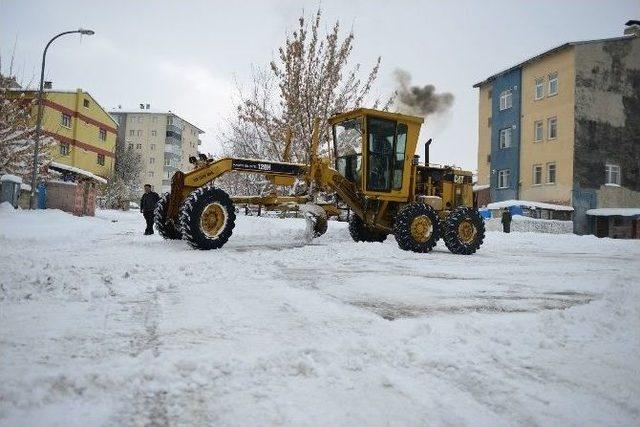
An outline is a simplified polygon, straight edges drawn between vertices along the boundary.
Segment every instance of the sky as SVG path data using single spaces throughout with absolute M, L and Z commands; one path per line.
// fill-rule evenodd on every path
M 0 0 L 0 55 L 3 73 L 7 73 L 10 57 L 14 57 L 13 73 L 24 83 L 37 84 L 42 50 L 49 39 L 57 33 L 81 27 L 95 30 L 94 36 L 66 36 L 57 40 L 48 52 L 45 79 L 53 82 L 54 88 L 65 89 L 81 88 L 90 93 L 105 109 L 132 108 L 141 103 L 149 103 L 153 109 L 169 109 L 204 130 L 202 152 L 219 152 L 220 135 L 237 102 L 237 85 L 248 88 L 252 67 L 268 65 L 289 32 L 293 31 L 301 14 L 311 17 L 320 5 L 323 11 L 325 30 L 338 20 L 345 31 L 353 30 L 355 37 L 351 63 L 359 63 L 367 71 L 381 55 L 382 64 L 373 94 L 385 97 L 395 90 L 393 73 L 398 67 L 408 71 L 416 85 L 434 84 L 437 92 L 451 92 L 455 99 L 448 112 L 428 117 L 421 131 L 421 142 L 432 137 L 431 161 L 475 170 L 477 162 L 478 94 L 474 84 L 527 58 L 568 41 L 621 36 L 626 20 L 640 18 L 640 0 L 440 1 L 327 0 L 319 1 L 273 0 L 214 1 L 194 0 L 172 1 Z

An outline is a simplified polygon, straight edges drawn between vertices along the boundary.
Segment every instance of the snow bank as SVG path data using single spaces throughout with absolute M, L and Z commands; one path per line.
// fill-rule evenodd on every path
M 513 206 L 519 206 L 526 207 L 532 209 L 545 209 L 561 211 L 572 211 L 574 210 L 572 206 L 553 204 L 532 201 L 518 200 L 509 200 L 505 201 L 489 203 L 486 208 L 491 210 L 500 209 Z
M 512 216 L 511 231 L 514 232 L 524 232 L 547 233 L 556 234 L 573 233 L 573 221 L 548 220 L 532 218 L 519 215 Z M 487 231 L 502 231 L 503 227 L 500 218 L 492 218 L 490 219 L 485 219 L 485 226 Z

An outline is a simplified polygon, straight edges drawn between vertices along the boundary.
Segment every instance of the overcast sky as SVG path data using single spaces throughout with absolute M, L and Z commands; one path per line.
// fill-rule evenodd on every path
M 231 114 L 236 80 L 247 85 L 252 64 L 262 66 L 269 63 L 285 37 L 297 24 L 296 18 L 303 12 L 309 16 L 318 8 L 319 1 L 172 1 L 0 0 L 0 53 L 5 74 L 15 42 L 14 73 L 24 82 L 37 81 L 42 50 L 50 37 L 62 31 L 83 27 L 92 29 L 97 33 L 91 37 L 70 36 L 57 40 L 48 53 L 46 77 L 56 88 L 67 89 L 81 88 L 89 92 L 107 109 L 150 103 L 153 108 L 169 109 L 205 130 L 204 151 L 215 152 L 224 119 Z M 640 19 L 640 0 L 582 1 L 430 1 L 322 0 L 326 27 L 338 18 L 345 29 L 353 29 L 355 38 L 352 60 L 368 68 L 382 55 L 382 67 L 375 91 L 383 95 L 394 91 L 392 71 L 399 66 L 413 74 L 413 84 L 434 84 L 438 92 L 451 92 L 456 99 L 449 113 L 429 118 L 421 133 L 421 142 L 433 136 L 431 160 L 476 169 L 477 135 L 477 91 L 472 85 L 490 75 L 529 57 L 567 41 L 620 36 L 627 19 Z

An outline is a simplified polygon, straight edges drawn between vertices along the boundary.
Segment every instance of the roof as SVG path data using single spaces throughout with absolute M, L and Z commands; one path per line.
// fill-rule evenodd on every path
M 599 208 L 595 209 L 590 209 L 586 211 L 586 214 L 592 216 L 615 216 L 636 217 L 636 216 L 640 217 L 640 208 Z
M 118 123 L 111 116 L 89 92 L 85 91 L 80 88 L 74 90 L 68 89 L 43 89 L 43 93 L 53 93 L 76 94 L 79 92 L 89 97 L 108 117 L 117 127 Z M 32 92 L 34 93 L 39 91 L 39 89 L 31 88 L 13 88 L 9 91 L 26 93 L 27 92 Z
M 575 209 L 571 206 L 554 204 L 545 203 L 541 202 L 518 200 L 506 200 L 508 201 L 495 202 L 487 204 L 487 209 L 500 209 L 514 206 L 518 206 L 526 208 L 535 209 L 544 209 L 560 211 L 572 211 Z
M 385 111 L 363 108 L 360 108 L 334 115 L 329 119 L 329 123 L 333 124 L 340 121 L 356 116 L 367 115 L 372 115 L 395 120 L 400 120 L 406 122 L 410 122 L 418 124 L 422 124 L 424 122 L 424 118 Z
M 156 109 L 115 109 L 109 111 L 109 114 L 158 114 L 171 115 L 179 118 L 193 127 L 196 128 L 199 133 L 205 133 L 204 131 L 192 123 L 180 116 L 170 110 Z
M 579 45 L 603 42 L 609 42 L 632 39 L 638 36 L 635 35 L 627 35 L 618 37 L 578 41 L 568 42 L 545 51 L 515 65 L 490 76 L 484 80 L 473 85 L 474 89 L 494 80 L 498 77 L 528 64 L 536 61 L 546 56 L 552 55 L 569 47 Z
M 78 174 L 95 180 L 96 181 L 106 184 L 107 180 L 103 178 L 88 171 L 75 167 L 59 163 L 53 161 L 48 164 L 53 169 L 58 169 Z

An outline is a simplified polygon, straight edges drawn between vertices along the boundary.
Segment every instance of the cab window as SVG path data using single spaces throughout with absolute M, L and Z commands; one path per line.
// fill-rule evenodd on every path
M 407 125 L 403 123 L 398 123 L 397 128 L 397 132 L 393 170 L 393 189 L 401 189 L 402 185 L 405 154 L 407 135 Z
M 367 190 L 376 191 L 389 191 L 391 187 L 391 170 L 394 157 L 394 145 L 396 125 L 395 121 L 369 117 L 368 120 L 368 147 L 367 170 Z

